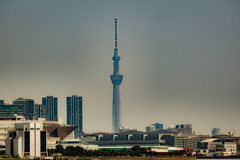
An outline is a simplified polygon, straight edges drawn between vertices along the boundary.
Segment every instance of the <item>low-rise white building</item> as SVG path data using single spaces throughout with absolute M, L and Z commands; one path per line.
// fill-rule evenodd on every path
M 198 143 L 198 149 L 203 150 L 205 150 L 214 153 L 228 153 L 228 155 L 233 155 L 237 154 L 237 144 L 236 140 L 238 139 L 237 137 L 233 137 L 229 136 L 230 137 L 224 136 L 225 137 L 218 136 L 221 138 L 216 137 L 210 138 L 202 141 Z
M 46 131 L 43 131 L 43 128 L 41 123 L 27 122 L 23 123 L 15 123 L 14 125 L 14 129 L 9 131 L 6 140 L 6 153 L 9 155 L 17 156 L 22 158 L 25 157 L 33 158 L 36 157 L 46 157 L 47 155 L 47 145 L 46 147 L 47 141 L 47 136 Z

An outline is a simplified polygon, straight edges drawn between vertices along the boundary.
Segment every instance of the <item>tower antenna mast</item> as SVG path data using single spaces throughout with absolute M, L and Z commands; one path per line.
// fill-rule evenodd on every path
M 117 39 L 117 20 L 119 19 L 114 19 L 115 23 L 115 43 L 114 54 L 112 58 L 113 62 L 113 75 L 111 75 L 111 79 L 113 86 L 113 98 L 112 115 L 112 122 L 113 132 L 117 132 L 122 125 L 121 122 L 121 108 L 120 91 L 120 85 L 122 81 L 123 77 L 123 75 L 120 75 L 120 73 L 119 68 L 120 70 L 119 63 L 120 59 L 121 59 L 119 55 L 118 56 Z

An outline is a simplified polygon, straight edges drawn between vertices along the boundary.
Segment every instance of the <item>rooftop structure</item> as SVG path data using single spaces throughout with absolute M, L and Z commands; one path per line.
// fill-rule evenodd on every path
M 166 130 L 161 130 L 150 132 L 145 132 L 134 130 L 128 130 L 130 131 L 112 133 L 100 132 L 94 133 L 92 134 L 87 137 L 83 137 L 81 141 L 86 142 L 92 144 L 98 144 L 99 147 L 125 147 L 130 147 L 135 145 L 144 146 L 165 146 L 165 139 L 162 139 L 162 136 L 165 135 L 171 135 L 178 134 L 175 132 L 170 132 Z M 87 139 L 88 141 L 84 140 Z
M 114 60 L 113 67 L 113 75 L 111 75 L 111 79 L 113 86 L 113 98 L 112 115 L 112 122 L 113 132 L 117 132 L 120 127 L 122 126 L 121 121 L 121 109 L 120 92 L 120 87 L 123 77 L 123 75 L 120 75 L 120 73 L 119 68 L 120 70 L 119 63 L 120 59 L 121 59 L 119 55 L 118 56 L 117 38 L 117 20 L 119 19 L 114 19 L 115 21 L 115 42 L 114 55 L 112 58 L 113 62 Z
M 128 126 L 123 126 L 119 128 L 119 132 L 123 132 L 131 130 L 136 130 L 138 129 L 134 129 Z

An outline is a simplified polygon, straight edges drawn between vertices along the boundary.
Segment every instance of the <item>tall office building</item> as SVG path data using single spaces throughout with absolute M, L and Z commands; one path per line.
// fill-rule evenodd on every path
M 159 130 L 163 129 L 163 124 L 157 123 L 151 125 L 155 126 L 155 130 Z
M 23 112 L 26 120 L 31 119 L 29 120 L 33 120 L 35 110 L 34 105 L 34 100 L 32 99 L 27 99 L 19 98 L 13 101 L 14 106 L 15 105 L 21 105 L 25 106 L 23 108 L 24 111 Z
M 151 125 L 152 126 L 146 126 L 146 132 L 150 132 L 155 131 L 155 126 Z
M 46 107 L 44 105 L 40 104 L 35 104 L 35 119 L 42 118 L 46 118 Z
M 220 134 L 220 128 L 213 128 L 212 132 L 212 136 L 219 134 Z
M 67 97 L 67 125 L 71 125 L 78 126 L 74 131 L 75 136 L 76 136 L 80 133 L 82 132 L 82 97 L 78 97 L 77 95 L 73 95 L 72 97 Z
M 182 124 L 180 125 L 176 125 L 175 130 L 175 131 L 180 132 L 181 132 L 182 135 L 192 135 L 192 125 L 190 124 Z
M 50 96 L 46 96 L 48 97 L 43 97 L 42 100 L 42 104 L 44 108 L 45 106 L 46 112 L 46 120 L 49 121 L 57 121 L 58 119 L 58 98 L 56 97 Z
M 120 85 L 122 81 L 123 77 L 123 75 L 120 75 L 120 70 L 119 72 L 120 67 L 119 66 L 120 56 L 118 56 L 117 39 L 117 19 L 115 19 L 115 42 L 114 55 L 112 58 L 113 62 L 114 60 L 113 67 L 113 75 L 111 75 L 111 79 L 113 86 L 113 98 L 112 115 L 112 122 L 113 132 L 117 132 L 122 125 L 121 122 L 121 109 L 120 92 Z
M 0 100 L 0 116 L 12 116 L 16 114 L 20 116 L 23 116 L 24 114 L 24 105 L 22 104 L 4 104 L 4 100 Z

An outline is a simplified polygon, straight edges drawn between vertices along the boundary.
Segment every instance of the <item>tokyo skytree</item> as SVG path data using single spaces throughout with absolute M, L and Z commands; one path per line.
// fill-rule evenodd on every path
M 113 75 L 111 75 L 111 79 L 113 86 L 113 98 L 112 115 L 112 122 L 113 132 L 117 132 L 122 125 L 121 122 L 121 109 L 120 92 L 120 85 L 122 81 L 123 77 L 123 75 L 120 75 L 119 68 L 120 70 L 119 64 L 120 56 L 118 56 L 117 39 L 117 20 L 119 19 L 114 19 L 115 21 L 115 43 L 114 54 L 112 58 L 113 62 Z

